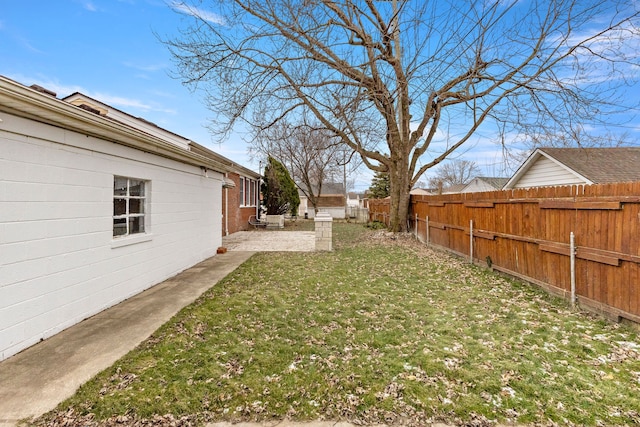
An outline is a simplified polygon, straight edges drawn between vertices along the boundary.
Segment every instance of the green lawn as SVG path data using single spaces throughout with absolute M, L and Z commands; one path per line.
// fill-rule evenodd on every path
M 42 424 L 66 417 L 84 425 L 110 420 L 175 419 L 189 422 L 289 419 L 300 420 L 350 420 L 354 422 L 422 425 L 436 421 L 478 426 L 494 422 L 549 425 L 634 425 L 640 422 L 640 340 L 636 330 L 572 310 L 565 304 L 532 286 L 491 273 L 441 252 L 433 251 L 407 237 L 392 238 L 389 234 L 352 224 L 334 223 L 334 251 L 330 253 L 259 253 L 175 317 L 138 348 L 85 385 L 56 411 L 39 420 Z

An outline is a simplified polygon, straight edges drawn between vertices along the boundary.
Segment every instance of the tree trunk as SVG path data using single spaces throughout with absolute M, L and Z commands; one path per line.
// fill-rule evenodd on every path
M 390 215 L 389 230 L 393 232 L 405 232 L 407 229 L 407 219 L 409 211 L 410 195 L 410 181 L 408 167 L 408 161 L 404 161 L 396 159 L 391 165 L 389 173 L 390 179 Z

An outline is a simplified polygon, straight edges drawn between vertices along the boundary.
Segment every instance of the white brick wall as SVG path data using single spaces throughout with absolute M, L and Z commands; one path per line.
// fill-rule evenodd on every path
M 1 113 L 0 132 L 0 361 L 21 350 L 172 276 L 206 258 L 214 255 L 217 247 L 221 245 L 221 191 L 222 175 L 210 172 L 207 178 L 198 168 L 102 140 Z M 152 239 L 130 245 L 118 246 L 112 237 L 113 175 L 141 178 L 150 182 L 148 228 Z

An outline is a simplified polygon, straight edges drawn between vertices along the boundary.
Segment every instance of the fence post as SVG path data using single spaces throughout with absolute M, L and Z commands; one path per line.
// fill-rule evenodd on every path
M 570 272 L 571 294 L 571 306 L 575 308 L 576 298 L 576 284 L 575 261 L 576 255 L 575 240 L 575 236 L 572 231 L 570 234 Z
M 470 220 L 470 262 L 471 263 L 473 264 L 473 220 Z
M 426 219 L 426 244 L 429 245 L 430 243 L 430 238 L 429 221 L 429 217 L 427 214 Z
M 416 212 L 415 217 L 415 237 L 417 241 L 418 239 L 418 215 Z

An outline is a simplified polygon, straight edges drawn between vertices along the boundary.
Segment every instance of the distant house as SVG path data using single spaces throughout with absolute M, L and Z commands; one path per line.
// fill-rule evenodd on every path
M 321 189 L 317 202 L 317 207 L 319 211 L 327 212 L 335 219 L 344 219 L 347 202 L 344 185 L 341 183 L 323 183 Z M 300 201 L 301 201 L 298 211 L 298 215 L 302 217 L 315 218 L 315 209 L 302 190 L 299 190 Z M 313 193 L 317 195 L 317 188 Z
M 450 186 L 442 188 L 442 193 L 440 194 L 448 194 L 461 193 L 464 188 L 465 188 L 466 184 L 455 184 Z
M 350 207 L 361 207 L 362 203 L 362 200 L 364 196 L 365 195 L 353 192 L 348 192 L 347 195 L 347 206 Z
M 595 184 L 619 182 L 640 181 L 640 147 L 615 147 L 611 148 L 537 148 L 520 167 L 509 181 L 505 184 L 504 189 L 581 184 Z
M 62 100 L 40 87 L 27 87 L 4 77 L 0 79 L 0 361 L 172 276 L 211 256 L 222 243 L 222 193 L 229 174 L 246 172 L 220 155 L 202 155 L 187 139 L 80 94 Z
M 415 189 L 410 190 L 410 195 L 429 195 L 438 194 L 436 193 L 435 193 L 431 190 L 430 189 L 418 188 L 413 188 Z
M 489 177 L 476 177 L 468 183 L 461 189 L 460 193 L 483 192 L 501 190 L 505 184 L 509 181 L 509 178 Z

